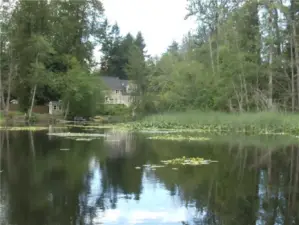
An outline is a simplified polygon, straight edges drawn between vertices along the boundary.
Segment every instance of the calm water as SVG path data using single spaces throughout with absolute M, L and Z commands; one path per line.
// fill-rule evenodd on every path
M 299 157 L 298 146 L 289 144 L 282 147 L 275 145 L 263 145 L 263 138 L 258 142 L 262 145 L 247 144 L 243 141 L 188 142 L 184 143 L 169 141 L 148 140 L 144 136 L 121 133 L 112 133 L 108 139 L 100 139 L 89 142 L 80 142 L 63 138 L 47 136 L 47 132 L 13 132 L 1 132 L 0 205 L 0 225 L 58 225 L 81 224 L 168 224 L 245 225 L 278 225 L 299 224 L 299 194 Z M 162 160 L 185 156 L 200 156 L 220 162 L 196 167 L 186 167 L 175 170 L 170 167 L 153 170 L 143 167 L 144 164 L 157 164 Z M 142 169 L 135 169 L 139 165 Z

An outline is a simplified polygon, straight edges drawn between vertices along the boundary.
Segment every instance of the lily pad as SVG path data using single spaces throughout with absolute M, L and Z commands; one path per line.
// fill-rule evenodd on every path
M 161 168 L 165 167 L 165 165 L 161 165 L 149 164 L 144 164 L 146 165 L 142 165 L 145 167 L 152 170 L 156 170 L 156 168 Z
M 186 141 L 184 140 L 191 141 L 206 141 L 210 140 L 210 138 L 204 137 L 191 136 L 185 135 L 162 135 L 158 136 L 153 136 L 148 138 L 148 139 L 159 140 L 165 140 L 182 141 Z
M 160 134 L 158 133 L 163 134 L 175 133 L 178 131 L 172 130 L 156 130 L 152 129 L 154 130 L 141 130 L 138 132 L 143 133 L 156 134 Z
M 151 168 L 162 168 L 166 166 L 163 165 L 151 165 Z
M 107 135 L 107 134 L 91 133 L 75 133 L 67 132 L 65 133 L 49 133 L 47 134 L 51 136 L 66 137 L 95 137 L 93 138 L 98 137 L 106 137 Z
M 190 158 L 186 158 L 185 156 L 181 158 L 177 158 L 169 160 L 166 160 L 160 161 L 166 165 L 187 165 L 194 166 L 210 164 L 211 162 L 215 162 L 217 161 L 207 160 L 206 160 L 202 158 L 196 157 Z
M 48 128 L 49 127 L 45 127 L 31 126 L 26 126 L 22 127 L 0 127 L 0 130 L 15 131 L 36 131 L 47 130 Z
M 74 140 L 78 141 L 92 141 L 94 139 L 90 138 L 78 138 Z

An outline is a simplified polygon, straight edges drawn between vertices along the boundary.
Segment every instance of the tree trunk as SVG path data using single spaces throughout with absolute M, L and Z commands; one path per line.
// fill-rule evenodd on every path
M 36 92 L 37 86 L 36 82 L 33 89 L 32 99 L 31 100 L 31 104 L 28 114 L 28 120 L 29 122 L 32 116 L 32 112 L 34 105 Z M 38 54 L 37 54 L 35 62 L 37 66 L 38 64 Z M 35 72 L 35 77 L 37 80 L 37 69 Z
M 8 88 L 7 92 L 6 107 L 6 114 L 8 114 L 10 105 L 11 89 L 11 82 L 13 71 L 13 66 L 14 66 L 12 61 L 11 60 L 10 66 L 10 70 L 8 76 Z
M 274 17 L 274 13 L 272 8 L 273 4 L 273 0 L 269 1 L 270 5 L 268 6 L 269 14 L 269 35 L 271 39 L 270 41 L 269 52 L 269 60 L 268 79 L 268 109 L 272 110 L 273 108 L 273 66 L 274 50 L 275 36 L 274 32 L 275 22 L 273 18 Z
M 0 110 L 4 109 L 5 107 L 4 95 L 3 91 L 2 78 L 2 68 L 0 68 Z M 2 51 L 3 45 L 2 40 L 0 43 L 0 55 L 2 55 Z M 1 32 L 1 24 L 0 26 L 0 34 Z
M 67 117 L 69 112 L 69 102 L 68 100 L 67 106 L 65 112 L 64 119 L 65 121 Z
M 295 22 L 296 21 L 292 21 L 293 35 L 293 41 L 295 56 L 296 73 L 297 83 L 297 99 L 298 109 L 299 107 L 299 55 L 297 41 L 296 39 L 297 37 Z
M 295 110 L 296 93 L 295 88 L 295 83 L 294 66 L 294 60 L 293 43 L 294 41 L 292 37 L 290 40 L 291 62 L 291 92 L 292 108 L 292 112 L 296 111 Z
M 33 89 L 33 92 L 31 101 L 31 105 L 28 113 L 28 120 L 30 121 L 32 114 L 33 107 L 34 105 L 35 98 L 37 86 L 36 83 Z
M 272 68 L 273 52 L 273 43 L 271 43 L 270 49 L 269 64 L 269 70 L 268 87 L 268 109 L 273 109 L 273 73 Z
M 214 76 L 215 74 L 215 69 L 213 55 L 212 43 L 212 39 L 210 35 L 209 37 L 209 43 L 210 57 L 211 63 L 213 74 Z

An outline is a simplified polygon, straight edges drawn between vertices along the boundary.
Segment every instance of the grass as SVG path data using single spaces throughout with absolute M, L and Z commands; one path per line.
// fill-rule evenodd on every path
M 191 111 L 183 112 L 167 113 L 148 116 L 137 122 L 128 123 L 128 124 L 122 126 L 135 130 L 143 130 L 148 129 L 157 130 L 166 129 L 171 130 L 194 131 L 216 133 L 223 133 L 234 132 L 262 134 L 293 133 L 299 133 L 299 115 L 287 113 L 269 112 L 247 113 L 233 113 L 211 112 L 204 112 L 193 110 Z

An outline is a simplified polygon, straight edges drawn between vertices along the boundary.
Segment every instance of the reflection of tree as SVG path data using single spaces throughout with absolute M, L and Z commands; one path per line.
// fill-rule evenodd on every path
M 228 153 L 229 146 L 213 144 L 203 143 L 195 145 L 192 143 L 175 143 L 159 141 L 152 144 L 154 152 L 162 158 L 169 158 L 180 157 L 182 149 L 189 149 L 183 153 L 187 156 L 192 156 L 199 155 L 205 158 L 211 158 L 220 161 L 216 164 L 212 164 L 208 166 L 203 166 L 199 168 L 189 167 L 181 168 L 177 173 L 166 169 L 154 171 L 157 177 L 172 193 L 175 183 L 178 188 L 178 193 L 182 200 L 186 206 L 195 204 L 201 216 L 194 219 L 194 224 L 210 224 L 238 225 L 257 224 L 258 221 L 268 225 L 281 224 L 299 224 L 298 198 L 299 154 L 298 149 L 294 150 L 294 147 L 285 149 L 275 152 L 268 150 L 239 146 L 231 147 Z
M 116 208 L 117 199 L 121 197 L 139 199 L 142 187 L 142 170 L 136 170 L 135 167 L 145 162 L 146 156 L 143 151 L 126 151 L 127 154 L 114 155 L 110 159 L 108 145 L 105 145 L 105 150 L 103 140 L 98 140 L 91 142 L 77 142 L 67 139 L 53 138 L 50 142 L 44 132 L 7 132 L 3 152 L 5 152 L 3 163 L 7 176 L 4 181 L 7 185 L 5 196 L 9 196 L 9 212 L 7 219 L 9 223 L 18 225 L 35 224 L 85 224 L 93 219 L 96 215 L 98 209 Z M 89 168 L 91 159 L 95 157 L 100 162 L 101 180 L 101 191 L 95 196 L 97 199 L 96 204 L 90 204 L 91 182 L 94 173 Z M 118 146 L 120 151 L 129 144 L 125 142 L 119 142 L 124 145 Z M 142 143 L 138 140 L 128 139 L 130 141 L 139 143 L 139 147 L 142 147 Z M 71 151 L 60 151 L 61 148 L 69 148 Z
M 5 171 L 1 175 L 1 191 L 5 193 L 6 199 L 4 204 L 10 208 L 5 215 L 6 219 L 5 224 L 27 225 L 36 224 L 88 224 L 94 217 L 99 216 L 98 212 L 117 207 L 117 200 L 121 198 L 136 199 L 142 198 L 142 179 L 144 174 L 163 184 L 171 196 L 178 196 L 183 204 L 188 207 L 195 206 L 198 212 L 192 224 L 220 225 L 246 225 L 250 224 L 283 225 L 299 224 L 299 190 L 299 151 L 297 146 L 289 146 L 277 151 L 273 151 L 245 146 L 241 142 L 237 145 L 218 143 L 192 143 L 146 140 L 141 136 L 131 136 L 117 143 L 117 147 L 113 144 L 108 144 L 103 139 L 90 142 L 76 142 L 68 139 L 54 138 L 50 141 L 44 133 L 16 132 L 3 132 L 1 145 L 1 168 Z M 158 164 L 161 160 L 181 157 L 183 154 L 187 157 L 198 156 L 219 161 L 218 163 L 197 167 L 185 167 L 175 171 L 170 168 L 162 168 L 152 171 L 136 170 L 135 167 L 148 163 Z M 91 183 L 95 178 L 95 169 L 99 176 L 97 193 L 92 197 Z M 90 167 L 91 158 L 98 162 L 100 166 Z M 59 148 L 69 148 L 71 151 L 60 151 Z M 124 151 L 129 143 L 131 151 Z
M 119 132 L 112 130 L 106 132 L 107 136 L 105 139 L 106 150 L 109 149 L 108 153 L 106 154 L 110 157 L 108 158 L 113 158 L 126 157 L 131 154 L 136 150 L 136 148 L 134 140 L 134 136 L 132 133 L 124 132 Z
M 121 194 L 125 198 L 139 200 L 142 188 L 142 183 L 143 168 L 136 170 L 135 167 L 145 164 L 146 160 L 146 156 L 145 152 L 133 148 L 137 146 L 142 149 L 144 142 L 137 137 L 136 136 L 134 140 L 132 135 L 128 139 L 127 135 L 125 141 L 122 139 L 117 144 L 117 150 L 114 144 L 108 145 L 106 149 L 108 157 L 101 164 L 101 169 L 102 179 L 101 183 L 102 187 L 102 195 L 98 202 L 102 207 L 106 207 L 104 205 L 103 199 L 109 199 L 110 207 L 115 209 L 117 201 Z M 130 151 L 125 151 L 128 145 L 131 147 Z M 109 151 L 114 151 L 110 158 Z M 136 145 L 132 144 L 135 143 Z
M 7 177 L 6 181 L 8 186 L 6 194 L 9 198 L 9 211 L 8 220 L 10 224 L 34 225 L 35 224 L 85 224 L 84 219 L 93 215 L 93 209 L 88 208 L 87 199 L 89 191 L 91 177 L 88 173 L 89 160 L 92 153 L 90 143 L 75 143 L 68 140 L 57 139 L 49 142 L 46 135 L 42 133 L 37 133 L 19 132 L 16 136 L 15 132 L 9 135 L 10 138 L 5 141 L 9 144 L 5 152 L 7 157 L 4 165 Z M 60 146 L 68 147 L 72 150 L 68 152 L 59 151 Z

